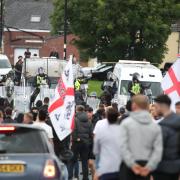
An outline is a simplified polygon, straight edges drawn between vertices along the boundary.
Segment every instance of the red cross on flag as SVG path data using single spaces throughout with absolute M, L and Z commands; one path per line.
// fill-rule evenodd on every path
M 163 79 L 161 84 L 164 92 L 165 94 L 169 95 L 170 99 L 171 97 L 172 103 L 172 107 L 174 110 L 174 106 L 176 102 L 180 101 L 180 56 L 177 60 L 171 67 L 168 71 L 164 78 Z
M 54 128 L 59 139 L 62 140 L 69 135 L 72 131 L 74 124 L 75 108 L 74 89 L 73 66 L 72 68 L 72 57 L 71 55 L 70 59 L 67 64 L 62 75 L 59 80 L 57 86 L 55 90 L 55 94 L 53 100 L 50 105 L 49 109 L 48 109 L 51 121 Z

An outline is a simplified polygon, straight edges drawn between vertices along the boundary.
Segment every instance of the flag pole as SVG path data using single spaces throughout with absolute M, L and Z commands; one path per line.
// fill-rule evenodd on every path
M 65 0 L 64 5 L 64 55 L 63 56 L 64 60 L 67 60 L 67 0 Z

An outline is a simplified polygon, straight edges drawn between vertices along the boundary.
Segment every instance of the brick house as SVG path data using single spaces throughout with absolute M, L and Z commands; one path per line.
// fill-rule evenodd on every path
M 4 48 L 4 52 L 9 58 L 12 64 L 15 64 L 19 55 L 24 56 L 24 52 L 26 51 L 26 47 L 30 49 L 31 55 L 36 54 L 41 57 L 48 57 L 53 48 L 59 53 L 60 58 L 63 58 L 63 43 L 64 39 L 63 35 L 54 37 L 51 34 L 51 26 L 49 18 L 53 11 L 53 5 L 52 0 L 6 0 L 5 7 L 5 26 L 3 44 Z M 67 38 L 68 43 L 67 46 L 67 58 L 70 54 L 74 54 L 77 59 L 79 59 L 79 55 L 78 51 L 76 47 L 72 45 L 72 41 L 77 37 L 71 34 Z

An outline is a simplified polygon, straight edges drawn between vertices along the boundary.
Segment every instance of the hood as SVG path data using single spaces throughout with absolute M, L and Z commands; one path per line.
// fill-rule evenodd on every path
M 6 75 L 13 69 L 11 68 L 3 68 L 1 69 L 0 67 L 0 75 Z
M 140 111 L 138 112 L 134 112 L 130 113 L 130 117 L 131 117 L 136 121 L 139 123 L 144 124 L 148 124 L 153 123 L 152 117 L 150 115 L 148 111 Z
M 168 126 L 174 129 L 180 129 L 180 116 L 176 115 L 178 114 L 172 113 L 170 115 L 165 118 L 164 119 L 164 120 L 160 122 L 160 125 Z
M 76 117 L 79 121 L 84 122 L 88 122 L 88 118 L 86 112 L 78 112 L 76 115 Z

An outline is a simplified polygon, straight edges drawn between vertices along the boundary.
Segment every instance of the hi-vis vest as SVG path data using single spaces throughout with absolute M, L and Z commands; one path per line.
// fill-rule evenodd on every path
M 46 81 L 45 77 L 37 76 L 37 77 L 36 81 L 38 82 L 36 82 L 38 86 L 43 85 L 47 85 L 47 79 Z
M 81 85 L 78 79 L 75 81 L 75 90 L 78 91 L 80 90 Z
M 141 87 L 139 83 L 134 83 L 132 86 L 131 92 L 135 94 L 136 95 L 141 93 Z

